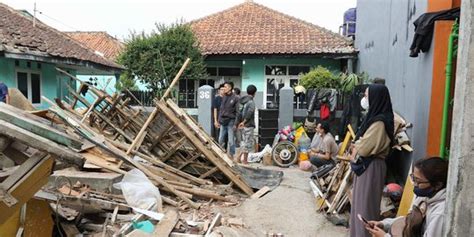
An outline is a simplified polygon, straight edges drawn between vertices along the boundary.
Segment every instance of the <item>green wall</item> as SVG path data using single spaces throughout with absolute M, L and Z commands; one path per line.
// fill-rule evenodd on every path
M 14 60 L 9 60 L 2 57 L 0 57 L 0 81 L 4 82 L 8 87 L 16 87 L 16 83 L 14 79 L 15 77 L 15 72 L 14 68 L 15 68 L 14 64 Z
M 313 57 L 279 57 L 275 56 L 252 58 L 247 58 L 240 56 L 233 57 L 231 56 L 226 56 L 221 59 L 215 58 L 205 61 L 208 67 L 219 66 L 242 67 L 242 88 L 246 88 L 248 85 L 253 84 L 257 87 L 258 91 L 263 91 L 265 86 L 265 65 L 297 65 L 315 67 L 319 65 L 326 67 L 332 71 L 339 72 L 341 67 L 341 61 L 336 59 Z
M 27 60 L 19 60 L 19 65 L 15 67 L 15 60 L 6 58 L 0 57 L 0 81 L 3 81 L 8 87 L 13 88 L 17 88 L 16 75 L 16 70 L 24 70 L 34 72 L 39 72 L 41 76 L 41 95 L 46 97 L 51 100 L 60 97 L 62 94 L 63 98 L 67 95 L 67 88 L 64 84 L 68 84 L 72 85 L 76 83 L 67 79 L 67 77 L 63 76 L 58 77 L 59 73 L 55 69 L 56 65 L 41 62 L 41 69 L 38 68 L 38 62 L 31 61 L 31 67 L 27 67 Z M 37 106 L 40 109 L 46 108 L 49 106 L 46 103 L 42 102 L 42 104 Z M 76 71 L 70 71 L 71 74 L 75 75 Z
M 306 66 L 315 67 L 319 65 L 326 67 L 330 70 L 340 72 L 340 60 L 329 59 L 315 58 L 261 58 L 259 59 L 245 59 L 245 64 L 243 65 L 242 78 L 242 88 L 246 88 L 248 85 L 253 84 L 258 88 L 258 91 L 263 91 L 265 86 L 265 65 L 299 65 Z

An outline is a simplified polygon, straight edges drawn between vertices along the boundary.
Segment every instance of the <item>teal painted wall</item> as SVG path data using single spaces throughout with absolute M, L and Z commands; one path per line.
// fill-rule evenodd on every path
M 92 78 L 97 78 L 96 82 L 95 80 L 92 81 L 93 83 L 97 83 L 97 86 L 93 85 L 99 89 L 104 90 L 109 94 L 111 95 L 116 92 L 115 86 L 116 84 L 116 80 L 115 76 L 110 75 L 106 76 L 100 75 L 79 75 L 76 77 L 82 81 L 87 82 L 91 81 L 89 79 Z M 92 93 L 87 93 L 85 97 L 88 102 L 92 104 L 97 99 L 90 94 Z M 79 82 L 78 84 L 77 82 L 76 90 L 78 90 L 80 86 Z M 78 103 L 79 106 L 82 106 L 82 103 Z M 110 82 L 107 84 L 109 80 L 110 78 Z
M 6 58 L 0 57 L 0 80 L 4 82 L 8 87 L 13 88 L 17 88 L 16 73 L 17 70 L 23 70 L 33 72 L 40 73 L 41 81 L 41 95 L 46 97 L 51 100 L 61 97 L 63 98 L 68 95 L 67 90 L 66 84 L 70 84 L 75 89 L 75 82 L 68 79 L 64 76 L 58 76 L 58 73 L 55 69 L 56 65 L 41 62 L 41 68 L 38 68 L 38 62 L 30 61 L 32 66 L 27 67 L 27 60 L 19 60 L 19 65 L 15 67 L 15 60 Z M 35 105 L 37 108 L 42 109 L 49 107 L 46 103 L 43 102 L 39 105 Z M 75 76 L 76 71 L 68 71 Z
M 219 60 L 221 61 L 213 60 L 206 60 L 205 62 L 208 68 L 209 67 L 242 67 L 242 60 Z
M 14 68 L 15 68 L 13 60 L 9 60 L 2 57 L 0 57 L 0 81 L 4 82 L 8 87 L 16 87 L 15 76 L 15 72 Z
M 323 66 L 334 72 L 340 72 L 341 64 L 340 60 L 331 59 L 315 58 L 260 58 L 258 59 L 245 59 L 245 64 L 243 65 L 242 78 L 242 88 L 246 88 L 248 85 L 253 84 L 257 87 L 258 91 L 263 91 L 265 86 L 265 65 L 297 65 L 315 67 L 319 65 Z

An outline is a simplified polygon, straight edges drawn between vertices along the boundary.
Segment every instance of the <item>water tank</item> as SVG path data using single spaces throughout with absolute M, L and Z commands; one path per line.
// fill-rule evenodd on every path
M 342 34 L 347 37 L 353 37 L 355 36 L 356 28 L 356 8 L 351 8 L 346 11 L 345 10 L 342 28 Z

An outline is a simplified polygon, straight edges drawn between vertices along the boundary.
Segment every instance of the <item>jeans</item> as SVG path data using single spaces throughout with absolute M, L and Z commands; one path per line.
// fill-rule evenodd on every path
M 233 156 L 234 156 L 235 152 L 235 148 L 234 131 L 233 129 L 235 120 L 233 119 L 232 121 L 231 119 L 227 125 L 221 125 L 220 129 L 219 138 L 219 143 L 223 148 L 227 150 L 227 147 L 225 147 L 225 141 L 226 135 L 228 139 L 227 140 L 230 154 Z

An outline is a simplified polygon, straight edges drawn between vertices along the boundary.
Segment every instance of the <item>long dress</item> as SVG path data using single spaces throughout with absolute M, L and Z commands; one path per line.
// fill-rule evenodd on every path
M 359 176 L 354 174 L 352 193 L 352 197 L 350 221 L 350 237 L 371 237 L 370 233 L 365 228 L 362 222 L 357 218 L 357 214 L 359 214 L 367 220 L 380 220 L 380 206 L 386 172 L 386 166 L 385 159 L 389 153 L 390 149 L 390 140 L 385 131 L 385 128 L 383 122 L 379 121 L 372 124 L 361 138 L 357 141 L 355 145 L 359 155 L 363 157 L 367 157 L 371 156 L 375 157 L 363 174 Z

